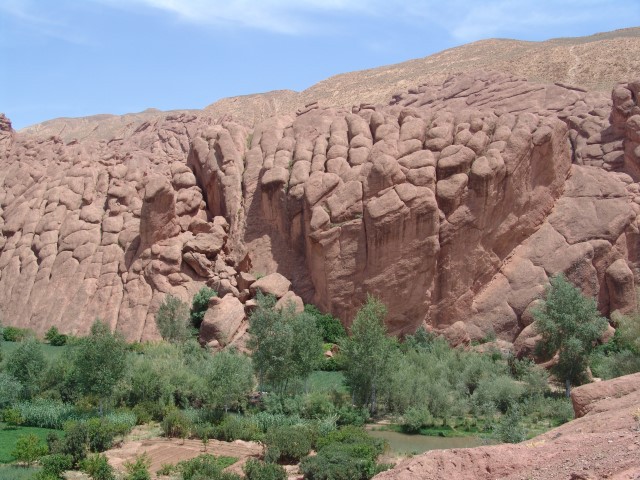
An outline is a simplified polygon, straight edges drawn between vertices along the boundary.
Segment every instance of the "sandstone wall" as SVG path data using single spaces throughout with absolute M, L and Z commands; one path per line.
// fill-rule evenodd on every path
M 63 141 L 58 137 L 43 139 L 13 132 L 4 116 L 0 124 L 0 293 L 1 322 L 31 327 L 42 333 L 52 324 L 67 332 L 83 334 L 97 315 L 132 339 L 156 337 L 153 315 L 168 292 L 187 300 L 205 283 L 248 307 L 254 274 L 282 273 L 298 295 L 348 322 L 369 293 L 379 296 L 389 309 L 388 325 L 393 333 L 412 332 L 421 324 L 444 332 L 457 344 L 495 332 L 524 353 L 532 343 L 531 311 L 552 275 L 562 271 L 588 294 L 597 296 L 602 313 L 634 309 L 638 261 L 638 156 L 636 84 L 620 84 L 612 98 L 563 85 L 536 85 L 506 74 L 479 72 L 452 77 L 441 85 L 424 85 L 393 97 L 387 105 L 360 105 L 350 109 L 309 106 L 294 114 L 271 117 L 252 129 L 199 112 L 164 115 L 118 138 Z

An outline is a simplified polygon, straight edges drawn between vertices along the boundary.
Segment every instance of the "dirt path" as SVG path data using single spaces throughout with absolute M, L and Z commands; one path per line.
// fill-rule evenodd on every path
M 567 81 L 570 85 L 574 85 L 578 84 L 577 79 L 577 71 L 580 64 L 580 58 L 575 52 L 575 44 L 569 48 L 568 52 L 571 56 L 573 60 L 573 64 L 569 69 L 567 73 Z
M 154 438 L 143 440 L 125 442 L 121 447 L 110 450 L 105 453 L 113 467 L 119 470 L 124 470 L 124 463 L 133 459 L 138 455 L 146 452 L 151 460 L 151 471 L 154 475 L 164 464 L 173 464 L 196 457 L 204 453 L 202 441 L 196 440 L 185 440 L 184 443 L 178 439 Z M 255 442 L 245 442 L 241 441 L 229 442 L 210 440 L 205 452 L 217 456 L 228 456 L 238 458 L 238 462 L 229 468 L 234 471 L 241 470 L 241 466 L 250 457 L 261 457 L 263 450 L 262 446 Z

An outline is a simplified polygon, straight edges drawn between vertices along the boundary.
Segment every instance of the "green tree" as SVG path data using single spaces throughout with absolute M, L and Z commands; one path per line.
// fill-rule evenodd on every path
M 558 351 L 559 360 L 553 371 L 561 381 L 565 381 L 565 393 L 569 398 L 571 385 L 583 377 L 588 366 L 589 356 L 597 340 L 601 337 L 607 326 L 607 320 L 600 316 L 594 299 L 586 297 L 562 275 L 552 277 L 550 286 L 547 290 L 544 305 L 534 313 L 536 331 L 542 336 L 542 340 L 537 344 L 538 353 L 548 357 Z
M 191 330 L 189 324 L 189 306 L 178 298 L 168 294 L 160 306 L 155 318 L 158 330 L 163 339 L 172 343 L 184 343 L 191 335 Z
M 346 337 L 346 332 L 340 320 L 329 314 L 324 314 L 314 305 L 306 304 L 304 308 L 305 313 L 311 315 L 315 318 L 317 327 L 320 331 L 324 341 L 331 343 L 338 343 L 342 338 Z
M 5 408 L 15 403 L 21 397 L 23 385 L 12 376 L 4 372 L 0 372 L 0 409 Z
M 211 297 L 217 296 L 217 291 L 205 286 L 200 289 L 193 298 L 190 314 L 190 319 L 193 326 L 199 329 L 208 308 L 209 301 Z
M 318 364 L 322 358 L 322 339 L 315 322 L 314 317 L 304 313 L 295 313 L 292 304 L 281 310 L 275 308 L 275 298 L 258 294 L 258 306 L 250 318 L 250 330 L 251 334 L 248 345 L 252 352 L 251 358 L 261 386 L 267 384 L 280 394 L 284 393 L 292 380 L 297 379 L 305 380 Z
M 81 469 L 90 476 L 92 480 L 116 480 L 116 478 L 114 470 L 108 462 L 107 457 L 103 454 L 93 454 L 81 462 Z
M 78 390 L 82 395 L 98 397 L 101 413 L 102 413 L 104 401 L 110 399 L 115 385 L 126 375 L 127 359 L 127 346 L 121 335 L 111 332 L 107 324 L 98 319 L 94 323 L 88 336 L 80 340 L 75 348 L 72 370 L 73 379 Z
M 230 408 L 237 408 L 243 405 L 254 386 L 253 375 L 253 370 L 250 358 L 244 355 L 238 353 L 225 350 L 213 356 L 210 362 L 206 373 L 207 395 L 209 403 L 216 408 L 224 408 L 225 412 Z
M 14 450 L 12 451 L 12 455 L 17 461 L 25 463 L 28 468 L 31 464 L 41 457 L 47 454 L 47 446 L 43 443 L 40 440 L 35 434 L 30 434 L 25 436 L 20 436 L 17 441 Z
M 358 405 L 368 407 L 371 413 L 377 412 L 379 393 L 386 387 L 389 380 L 393 355 L 396 351 L 394 339 L 388 337 L 384 320 L 386 313 L 386 308 L 378 299 L 368 295 L 366 302 L 357 313 L 350 331 L 351 335 L 342 342 L 341 349 L 344 356 L 346 384 L 350 387 L 354 401 Z
M 46 365 L 46 361 L 42 350 L 42 346 L 34 339 L 30 338 L 22 342 L 18 348 L 7 358 L 6 371 L 13 377 L 22 384 L 24 397 L 31 398 L 34 394 L 38 392 L 40 384 Z

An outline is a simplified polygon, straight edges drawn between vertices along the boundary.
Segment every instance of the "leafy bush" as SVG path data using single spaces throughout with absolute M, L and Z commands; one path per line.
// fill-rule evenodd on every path
M 252 422 L 256 425 L 259 430 L 264 433 L 278 427 L 305 424 L 306 420 L 297 415 L 288 415 L 281 413 L 272 413 L 263 411 L 255 414 L 250 417 Z
M 19 342 L 31 336 L 33 336 L 33 332 L 31 330 L 10 326 L 6 326 L 8 327 L 3 327 L 2 331 L 3 339 L 9 342 Z
M 11 427 L 16 427 L 24 423 L 24 419 L 21 414 L 19 410 L 15 408 L 6 408 L 2 413 L 2 420 L 6 423 Z
M 60 453 L 71 456 L 73 461 L 73 465 L 77 466 L 87 457 L 87 453 L 89 449 L 89 435 L 87 425 L 84 423 L 73 421 L 71 422 L 67 422 L 64 426 L 65 437 L 60 443 L 59 452 Z
M 506 375 L 501 375 L 494 378 L 483 379 L 478 385 L 478 389 L 474 392 L 473 399 L 475 405 L 493 405 L 502 413 L 506 413 L 509 409 L 511 405 L 515 404 L 520 399 L 524 392 L 523 386 L 515 381 L 510 377 Z
M 211 297 L 217 296 L 217 291 L 205 286 L 200 289 L 193 298 L 190 314 L 190 319 L 191 323 L 194 327 L 199 329 L 208 308 L 208 304 Z
M 181 343 L 187 340 L 191 335 L 191 331 L 189 323 L 189 306 L 178 298 L 171 295 L 167 295 L 157 311 L 155 319 L 158 330 L 163 339 L 172 343 Z
M 11 454 L 17 461 L 25 463 L 27 467 L 40 458 L 48 453 L 48 447 L 34 434 L 27 435 L 18 437 L 15 447 Z
M 73 461 L 72 456 L 55 453 L 40 458 L 40 463 L 42 467 L 42 472 L 47 475 L 57 479 L 62 479 L 62 473 L 72 469 L 73 465 Z
M 368 421 L 370 416 L 368 409 L 364 408 L 359 408 L 351 406 L 344 406 L 337 410 L 338 415 L 337 424 L 341 426 L 351 425 L 356 426 L 362 426 Z
M 100 418 L 90 418 L 86 423 L 89 445 L 89 450 L 92 452 L 102 452 L 111 448 L 113 444 L 113 440 L 116 435 L 114 425 L 106 419 Z
M 228 441 L 243 440 L 245 441 L 258 440 L 262 439 L 262 434 L 256 424 L 251 418 L 234 415 L 226 415 L 216 430 L 216 438 L 220 440 Z
M 189 435 L 192 425 L 184 412 L 174 408 L 168 415 L 166 415 L 161 424 L 163 432 L 166 437 L 185 438 Z
M 420 429 L 424 427 L 429 426 L 433 423 L 433 418 L 427 408 L 411 407 L 403 414 L 401 427 L 404 432 L 409 433 L 419 433 Z
M 0 372 L 0 409 L 4 408 L 15 403 L 20 398 L 22 391 L 22 384 L 12 376 L 4 372 Z
M 318 310 L 318 308 L 310 304 L 304 306 L 305 313 L 309 314 L 315 318 L 317 326 L 321 333 L 323 340 L 330 343 L 337 343 L 346 336 L 346 332 L 340 320 L 329 314 L 324 314 Z
M 271 430 L 267 432 L 265 440 L 267 451 L 265 456 L 265 460 L 272 462 L 282 461 L 291 463 L 295 463 L 308 454 L 312 448 L 314 441 L 313 434 L 310 428 L 300 425 L 294 426 L 282 426 Z
M 341 429 L 319 438 L 317 442 L 317 455 L 302 460 L 300 467 L 306 479 L 313 480 L 367 480 L 389 466 L 377 466 L 375 460 L 384 449 L 384 441 L 369 436 L 364 429 L 355 427 L 345 427 Z
M 184 480 L 215 479 L 232 478 L 239 478 L 236 476 L 229 477 L 221 472 L 223 469 L 235 463 L 239 459 L 232 457 L 217 457 L 208 454 L 204 454 L 195 458 L 179 462 L 174 469 L 181 472 L 182 478 Z
M 60 333 L 57 327 L 53 326 L 45 333 L 45 339 L 53 346 L 62 346 L 66 344 L 67 340 L 67 336 Z
M 46 361 L 42 349 L 42 345 L 38 343 L 35 339 L 28 339 L 21 343 L 18 347 L 8 358 L 6 362 L 6 371 L 22 384 L 24 396 L 30 398 L 38 392 L 39 388 L 39 383 L 43 375 L 46 364 Z
M 124 480 L 150 480 L 151 476 L 149 469 L 151 465 L 151 461 L 149 457 L 145 452 L 143 454 L 136 456 L 134 460 L 125 462 L 124 465 L 127 473 Z
M 94 480 L 116 480 L 114 469 L 110 465 L 106 456 L 102 454 L 97 454 L 87 457 L 81 464 L 81 470 L 89 475 Z
M 501 441 L 507 443 L 518 443 L 526 439 L 526 432 L 522 424 L 522 416 L 519 409 L 516 405 L 512 405 L 509 409 L 502 417 L 500 421 L 495 428 L 494 431 L 495 436 Z
M 304 474 L 304 478 L 310 480 L 367 480 L 373 477 L 377 472 L 375 461 L 352 456 L 349 452 L 341 450 L 339 446 L 334 446 L 326 448 L 315 456 L 305 457 L 300 464 L 300 469 Z
M 278 464 L 261 462 L 252 458 L 247 461 L 243 467 L 243 473 L 245 474 L 246 480 L 287 480 L 287 474 L 284 468 Z

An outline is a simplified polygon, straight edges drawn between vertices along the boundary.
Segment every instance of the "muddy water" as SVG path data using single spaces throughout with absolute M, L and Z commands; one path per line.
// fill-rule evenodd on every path
M 372 437 L 385 439 L 389 443 L 390 453 L 395 454 L 407 454 L 422 453 L 428 450 L 475 447 L 495 443 L 478 437 L 446 437 L 415 435 L 411 435 L 390 431 L 371 430 L 368 432 Z

